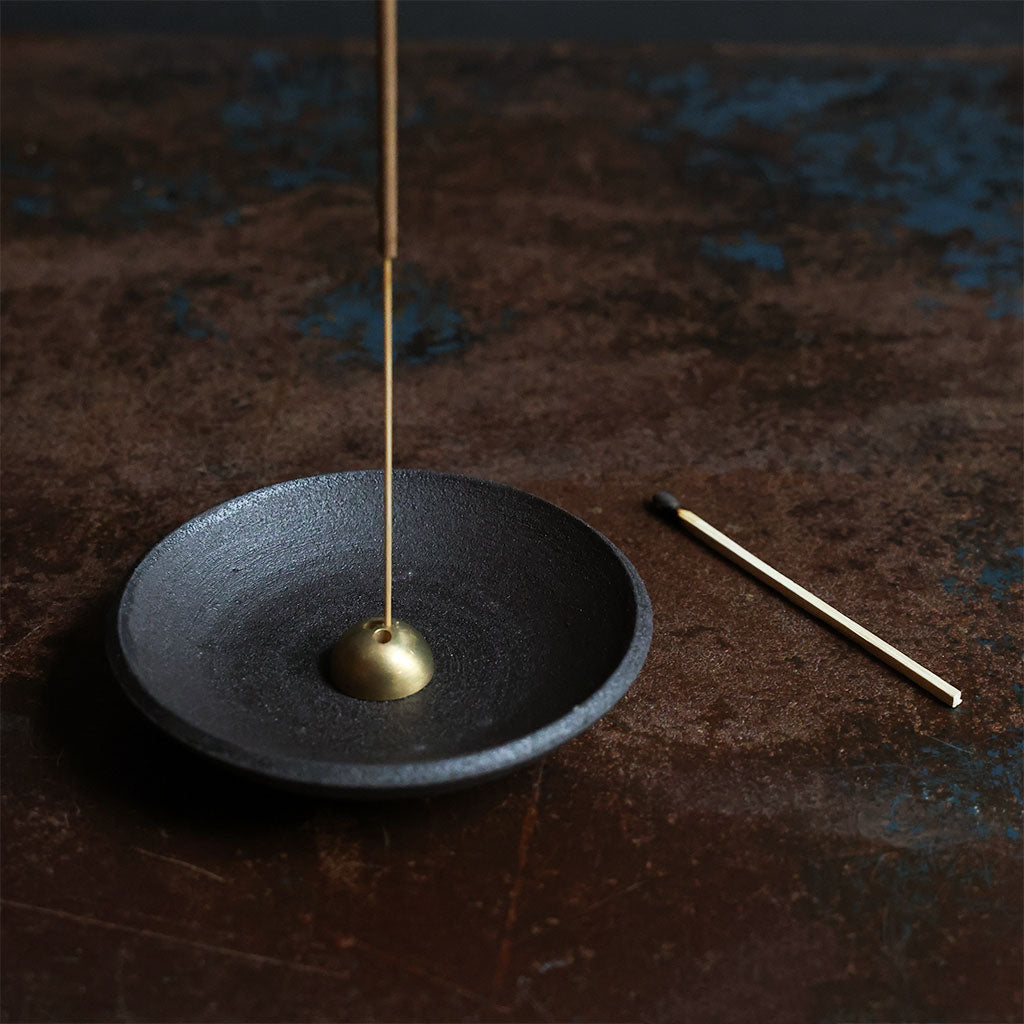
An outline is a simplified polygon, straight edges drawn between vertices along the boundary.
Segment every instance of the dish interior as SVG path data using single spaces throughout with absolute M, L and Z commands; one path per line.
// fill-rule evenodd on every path
M 369 471 L 303 479 L 246 494 L 195 519 L 159 544 L 139 566 L 124 593 L 117 624 L 122 655 L 138 687 L 168 714 L 212 740 L 267 756 L 365 765 L 408 764 L 483 751 L 523 737 L 562 717 L 597 691 L 614 672 L 631 645 L 637 621 L 636 599 L 628 571 L 611 546 L 581 521 L 526 493 L 483 481 L 424 471 L 400 471 L 395 478 L 394 610 L 426 637 L 435 658 L 435 677 L 425 689 L 400 701 L 367 702 L 341 695 L 326 680 L 326 653 L 343 630 L 382 611 L 382 474 Z

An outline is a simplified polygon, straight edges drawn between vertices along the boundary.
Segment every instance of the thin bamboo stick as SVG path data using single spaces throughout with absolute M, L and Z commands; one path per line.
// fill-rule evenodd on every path
M 659 492 L 652 501 L 658 511 L 675 516 L 684 527 L 720 554 L 729 559 L 809 613 L 815 616 L 951 707 L 957 707 L 962 701 L 961 691 L 875 635 L 758 558 L 689 510 L 681 508 L 678 501 L 666 492 Z
M 392 261 L 397 258 L 398 211 L 397 200 L 397 21 L 396 0 L 380 0 L 378 7 L 378 56 L 379 168 L 380 190 L 379 194 L 380 248 L 382 260 L 383 326 L 383 352 L 385 387 L 384 435 L 385 441 L 384 474 L 385 508 L 385 594 L 384 609 L 385 629 L 391 630 L 392 622 L 393 557 L 393 432 L 394 410 L 393 361 L 393 286 Z

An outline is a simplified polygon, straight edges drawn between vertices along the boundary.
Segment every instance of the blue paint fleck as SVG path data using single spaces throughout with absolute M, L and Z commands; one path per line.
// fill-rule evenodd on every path
M 978 644 L 988 650 L 993 651 L 1012 651 L 1015 646 L 1013 638 L 1009 634 L 1005 634 L 1000 638 L 996 639 L 980 637 L 975 638 Z
M 951 576 L 944 576 L 940 579 L 940 583 L 946 593 L 959 598 L 966 604 L 976 603 L 977 596 L 973 589 L 967 584 L 960 581 L 957 577 Z
M 648 87 L 652 93 L 675 93 L 680 95 L 680 105 L 667 124 L 652 131 L 649 137 L 667 139 L 683 130 L 693 131 L 708 139 L 717 139 L 731 133 L 741 120 L 769 130 L 780 130 L 795 118 L 816 114 L 834 102 L 873 95 L 885 86 L 887 77 L 884 72 L 876 72 L 866 78 L 829 79 L 813 81 L 791 75 L 779 80 L 759 78 L 748 81 L 729 95 L 724 95 L 716 89 L 706 68 L 697 63 L 676 75 L 662 76 L 651 81 Z
M 965 290 L 995 288 L 995 294 L 987 312 L 989 317 L 995 319 L 1008 315 L 1019 315 L 1022 306 L 1021 299 L 1015 292 L 1019 284 L 1018 257 L 1012 244 L 1004 242 L 971 249 L 950 247 L 943 256 L 943 264 L 956 268 L 952 279 Z
M 330 167 L 314 166 L 308 166 L 302 169 L 293 169 L 277 167 L 270 168 L 267 173 L 267 183 L 275 190 L 283 191 L 300 189 L 316 182 L 342 182 L 351 180 L 351 176 L 345 174 Z
M 137 231 L 147 227 L 149 218 L 154 215 L 168 216 L 176 214 L 184 210 L 213 212 L 224 203 L 224 196 L 221 190 L 206 172 L 197 170 L 186 178 L 153 180 L 142 177 L 134 178 L 130 192 L 117 203 L 117 213 Z
M 980 288 L 986 287 L 988 280 L 988 266 L 981 254 L 972 250 L 950 249 L 944 254 L 942 262 L 948 265 L 952 265 L 960 268 L 952 277 L 963 289 Z
M 858 814 L 856 827 L 865 840 L 886 839 L 890 848 L 881 853 L 859 851 L 860 841 L 851 845 L 851 851 L 807 865 L 804 876 L 815 904 L 846 916 L 876 914 L 882 905 L 881 941 L 888 954 L 913 960 L 933 949 L 936 930 L 946 927 L 946 907 L 954 903 L 960 914 L 981 914 L 1018 928 L 1016 909 L 996 883 L 991 840 L 1019 860 L 1021 746 L 1018 735 L 994 735 L 988 751 L 945 743 L 916 750 L 909 765 L 887 761 L 863 767 L 872 771 L 868 781 L 857 773 L 843 773 L 835 779 L 840 786 L 852 782 L 855 798 L 862 807 L 866 796 L 889 810 L 888 821 L 872 829 L 868 815 Z M 947 893 L 948 899 L 936 901 L 936 892 Z M 1008 849 L 1004 836 L 1016 844 Z
M 1008 601 L 1012 596 L 1011 591 L 1014 586 L 1024 581 L 1024 547 L 1013 547 L 1005 550 L 989 564 L 982 566 L 972 583 L 955 576 L 943 576 L 940 582 L 946 593 L 958 597 L 966 604 L 974 604 L 985 598 L 1000 603 Z M 957 551 L 957 562 L 965 567 L 971 562 L 977 563 L 979 552 L 975 553 L 964 547 Z
M 424 363 L 438 356 L 464 349 L 471 340 L 461 314 L 449 304 L 443 289 L 430 285 L 416 268 L 407 266 L 396 283 L 393 340 L 396 357 L 413 364 Z M 381 305 L 381 275 L 379 268 L 365 277 L 314 300 L 311 311 L 296 323 L 302 336 L 328 338 L 344 344 L 334 357 L 339 362 L 368 357 L 379 363 L 383 363 L 383 317 Z
M 14 199 L 14 210 L 22 215 L 49 217 L 53 211 L 53 200 L 47 196 L 18 195 Z
M 174 213 L 178 207 L 178 201 L 173 195 L 173 190 L 160 190 L 143 193 L 133 200 L 125 200 L 120 205 L 121 210 L 126 216 L 130 216 L 137 211 L 151 213 Z
M 221 338 L 225 337 L 223 332 L 216 330 L 208 323 L 199 318 L 192 308 L 191 300 L 183 289 L 178 289 L 168 298 L 167 309 L 172 316 L 174 328 L 181 333 L 194 340 L 205 340 L 214 335 Z
M 1024 546 L 1006 552 L 1006 556 L 1012 559 L 1016 559 L 1019 564 L 994 566 L 988 566 L 984 568 L 978 579 L 978 584 L 990 588 L 992 599 L 998 602 L 1004 601 L 1010 596 L 1009 591 L 1012 585 L 1024 581 Z
M 223 215 L 223 222 L 225 226 L 232 227 L 237 227 L 240 223 L 240 212 L 236 209 L 227 210 Z
M 944 836 L 954 841 L 965 838 L 982 839 L 992 836 L 994 828 L 1004 829 L 1006 825 L 998 820 L 1011 812 L 1018 813 L 1022 797 L 1022 768 L 1024 764 L 1024 745 L 1016 737 L 1009 746 L 995 746 L 984 751 L 946 744 L 940 747 L 925 746 L 919 749 L 909 782 L 890 771 L 891 778 L 877 780 L 881 790 L 895 790 L 889 798 L 889 818 L 882 830 L 905 845 L 926 845 Z
M 755 177 L 771 187 L 787 186 L 820 197 L 846 200 L 865 207 L 880 203 L 887 205 L 891 224 L 949 239 L 945 262 L 955 283 L 966 290 L 990 290 L 989 317 L 1017 316 L 1024 312 L 1020 288 L 1024 238 L 1019 210 L 1021 202 L 1020 154 L 1024 140 L 1021 128 L 998 91 L 1006 72 L 1002 69 L 955 61 L 907 62 L 889 61 L 868 72 L 838 78 L 827 66 L 808 63 L 802 75 L 756 77 L 728 87 L 717 85 L 707 68 L 696 63 L 677 73 L 648 78 L 633 70 L 630 83 L 676 102 L 675 110 L 639 130 L 646 139 L 661 144 L 686 134 L 694 137 L 685 164 L 692 173 L 712 173 L 721 167 Z M 785 133 L 790 160 L 779 159 L 734 134 L 741 121 L 767 132 Z M 898 90 L 904 98 L 895 114 L 876 115 L 877 102 Z M 882 236 L 890 226 L 883 221 L 876 226 Z
M 318 182 L 340 182 L 373 180 L 377 165 L 376 122 L 376 81 L 369 65 L 334 54 L 298 58 L 273 50 L 256 50 L 249 57 L 249 76 L 242 93 L 220 108 L 220 117 L 234 149 L 247 155 L 268 155 L 270 166 L 261 181 L 274 190 L 296 190 Z M 424 122 L 430 111 L 423 103 L 404 105 L 399 113 L 402 128 Z
M 714 259 L 727 259 L 735 261 L 752 263 L 759 268 L 777 272 L 783 271 L 787 265 L 780 246 L 758 241 L 753 232 L 744 232 L 740 242 L 733 244 L 722 244 L 710 238 L 702 239 L 701 251 L 706 257 Z
M 1000 319 L 1007 316 L 1019 318 L 1024 317 L 1024 299 L 1014 294 L 1008 294 L 1003 292 L 996 294 L 987 310 L 988 317 L 993 320 Z
M 221 110 L 221 119 L 226 126 L 237 131 L 251 130 L 256 131 L 262 130 L 264 126 L 264 114 L 262 110 L 253 104 L 245 100 L 237 100 L 225 104 Z
M 221 107 L 220 115 L 234 149 L 246 154 L 272 154 L 279 160 L 266 172 L 265 183 L 275 190 L 294 190 L 316 182 L 334 182 L 371 178 L 376 169 L 375 112 L 376 83 L 368 68 L 335 55 L 294 59 L 278 51 L 256 50 L 249 57 L 250 76 L 244 93 Z
M 933 296 L 925 295 L 921 295 L 915 301 L 915 306 L 927 315 L 930 315 L 947 307 L 947 303 Z
M 51 163 L 36 165 L 26 163 L 16 158 L 5 157 L 0 160 L 0 174 L 4 177 L 13 177 L 39 183 L 46 183 L 52 181 L 55 171 L 55 165 Z
M 249 61 L 250 65 L 254 70 L 270 74 L 272 73 L 287 59 L 285 54 L 279 51 L 269 50 L 258 50 L 250 54 Z

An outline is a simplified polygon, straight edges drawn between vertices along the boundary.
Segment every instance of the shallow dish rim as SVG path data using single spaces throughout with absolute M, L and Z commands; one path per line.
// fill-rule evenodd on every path
M 531 493 L 494 481 L 436 470 L 404 469 L 395 471 L 396 478 L 409 479 L 431 477 L 503 491 L 569 518 L 578 526 L 596 536 L 620 562 L 629 581 L 636 610 L 632 637 L 618 666 L 594 692 L 562 716 L 519 737 L 486 749 L 444 758 L 379 763 L 298 757 L 276 753 L 269 754 L 217 737 L 166 707 L 137 677 L 125 655 L 122 640 L 132 592 L 152 562 L 184 534 L 200 530 L 240 506 L 253 504 L 264 494 L 326 485 L 330 482 L 382 476 L 382 470 L 361 470 L 312 475 L 278 482 L 235 496 L 196 515 L 167 534 L 141 559 L 123 586 L 107 632 L 108 656 L 117 679 L 133 704 L 157 727 L 190 748 L 230 768 L 279 786 L 308 792 L 353 796 L 385 797 L 435 791 L 473 784 L 508 772 L 536 760 L 585 730 L 613 707 L 633 684 L 646 658 L 653 631 L 653 614 L 649 596 L 637 571 L 617 547 L 585 521 Z

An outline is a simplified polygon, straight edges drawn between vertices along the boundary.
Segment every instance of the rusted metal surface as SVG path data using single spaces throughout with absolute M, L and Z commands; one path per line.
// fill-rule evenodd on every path
M 119 695 L 102 654 L 102 619 L 131 565 L 173 526 L 214 503 L 281 478 L 380 465 L 375 258 L 373 69 L 368 50 L 289 45 L 287 53 L 224 42 L 97 38 L 91 41 L 6 39 L 3 52 L 4 1016 L 5 1021 L 1019 1020 L 1021 1016 L 1020 623 L 1020 54 L 739 50 L 419 48 L 403 54 L 396 461 L 507 481 L 557 503 L 601 529 L 639 568 L 655 605 L 655 640 L 641 679 L 614 713 L 535 768 L 474 790 L 421 803 L 363 806 L 298 801 L 224 776 L 148 728 Z M 952 712 L 644 510 L 641 500 L 662 487 L 776 566 L 963 689 L 964 706 Z

